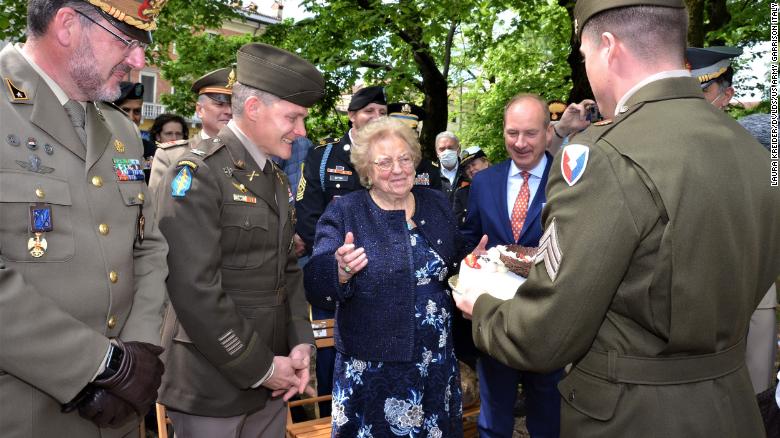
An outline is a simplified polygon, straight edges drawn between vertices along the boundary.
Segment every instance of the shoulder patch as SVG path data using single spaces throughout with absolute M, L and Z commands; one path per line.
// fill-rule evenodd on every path
M 179 140 L 171 141 L 163 143 L 160 143 L 156 146 L 159 148 L 164 149 L 176 146 L 181 146 L 189 144 L 189 140 L 183 139 Z
M 182 166 L 179 171 L 176 177 L 172 180 L 171 185 L 171 196 L 177 198 L 183 198 L 191 187 L 192 183 L 192 172 L 190 168 L 186 166 Z
M 589 147 L 582 144 L 569 144 L 563 148 L 561 159 L 561 168 L 562 176 L 569 186 L 572 186 L 576 184 L 584 174 L 586 168 L 589 155 Z
M 193 172 L 193 173 L 197 170 L 198 166 L 199 165 L 190 160 L 181 160 L 177 163 L 176 167 L 179 168 L 183 166 L 186 166 L 190 168 Z
M 99 103 L 101 104 L 114 109 L 122 113 L 123 114 L 125 114 L 124 110 L 123 110 L 117 105 L 112 102 L 102 101 Z M 97 101 L 96 104 L 97 106 Z
M 14 85 L 10 78 L 4 78 L 9 94 L 10 99 L 15 102 L 21 101 L 25 101 L 30 100 L 26 92 L 18 87 Z

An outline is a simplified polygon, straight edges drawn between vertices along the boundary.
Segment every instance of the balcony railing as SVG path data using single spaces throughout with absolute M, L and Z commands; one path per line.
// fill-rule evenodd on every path
M 153 120 L 157 118 L 160 114 L 165 113 L 166 109 L 165 105 L 144 102 L 142 109 L 142 115 L 144 120 Z

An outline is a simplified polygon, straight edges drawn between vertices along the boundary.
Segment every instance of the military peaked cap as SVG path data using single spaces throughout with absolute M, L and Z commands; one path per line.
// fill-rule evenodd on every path
M 382 105 L 387 105 L 387 101 L 384 89 L 384 87 L 378 86 L 372 86 L 363 88 L 354 93 L 348 107 L 348 111 L 356 111 L 361 109 L 372 103 L 376 103 Z
M 192 85 L 191 90 L 199 95 L 204 94 L 217 101 L 224 102 L 230 102 L 230 97 L 232 94 L 232 87 L 236 80 L 236 74 L 234 68 L 222 68 L 208 73 L 199 78 Z
M 424 109 L 414 104 L 399 102 L 401 103 L 392 103 L 388 105 L 388 113 L 389 117 L 397 118 L 402 120 L 412 128 L 416 128 L 419 121 L 425 120 L 427 115 Z
M 601 12 L 611 9 L 632 6 L 657 6 L 675 8 L 685 8 L 685 2 L 682 0 L 577 0 L 574 10 L 574 31 L 578 38 L 581 36 L 581 30 L 589 19 Z
M 697 78 L 702 85 L 702 87 L 706 87 L 712 81 L 723 76 L 730 81 L 734 71 L 731 67 L 731 60 L 736 57 L 742 55 L 742 49 L 736 47 L 714 46 L 706 48 L 690 48 L 686 49 L 686 56 L 688 67 L 691 71 L 691 75 Z
M 167 0 L 86 0 L 86 2 L 94 6 L 106 20 L 130 37 L 146 44 L 150 44 L 152 41 L 151 32 L 157 28 L 156 19 Z
M 486 157 L 486 155 L 482 149 L 478 146 L 472 146 L 465 149 L 461 154 L 461 167 L 466 165 L 477 158 Z
M 237 81 L 242 84 L 260 90 L 265 91 L 282 99 L 304 107 L 310 107 L 324 96 L 324 79 L 318 70 L 308 61 L 290 52 L 263 43 L 250 43 L 241 47 L 237 53 Z

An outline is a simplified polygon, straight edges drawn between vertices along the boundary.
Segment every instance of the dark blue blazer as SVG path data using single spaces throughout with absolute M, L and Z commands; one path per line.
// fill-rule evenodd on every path
M 307 298 L 314 307 L 331 308 L 336 304 L 335 344 L 338 351 L 364 360 L 385 361 L 411 361 L 414 341 L 416 279 L 413 265 L 411 244 L 404 211 L 384 211 L 375 204 L 366 190 L 358 190 L 331 201 L 317 224 L 313 254 L 304 269 L 304 282 Z M 413 219 L 421 233 L 447 265 L 450 274 L 456 273 L 458 264 L 467 252 L 457 231 L 450 204 L 443 192 L 415 186 L 412 191 L 415 197 L 415 212 Z M 368 261 L 367 266 L 344 285 L 339 285 L 335 252 L 343 243 L 348 231 L 353 232 L 356 247 L 365 249 Z
M 545 152 L 547 161 L 543 175 L 536 193 L 527 213 L 525 222 L 518 241 L 514 241 L 507 209 L 507 180 L 510 168 L 510 159 L 489 167 L 475 175 L 471 185 L 467 215 L 465 223 L 461 228 L 461 232 L 470 244 L 476 245 L 484 233 L 488 235 L 488 248 L 498 245 L 503 245 L 513 243 L 531 247 L 537 246 L 543 233 L 542 220 L 542 209 L 546 201 L 545 189 L 553 159 L 549 153 Z

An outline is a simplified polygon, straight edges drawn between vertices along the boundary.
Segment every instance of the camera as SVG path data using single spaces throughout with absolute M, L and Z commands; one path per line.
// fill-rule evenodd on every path
M 586 120 L 592 123 L 595 122 L 599 121 L 603 118 L 599 111 L 598 106 L 595 104 L 591 105 L 589 105 L 586 110 Z

